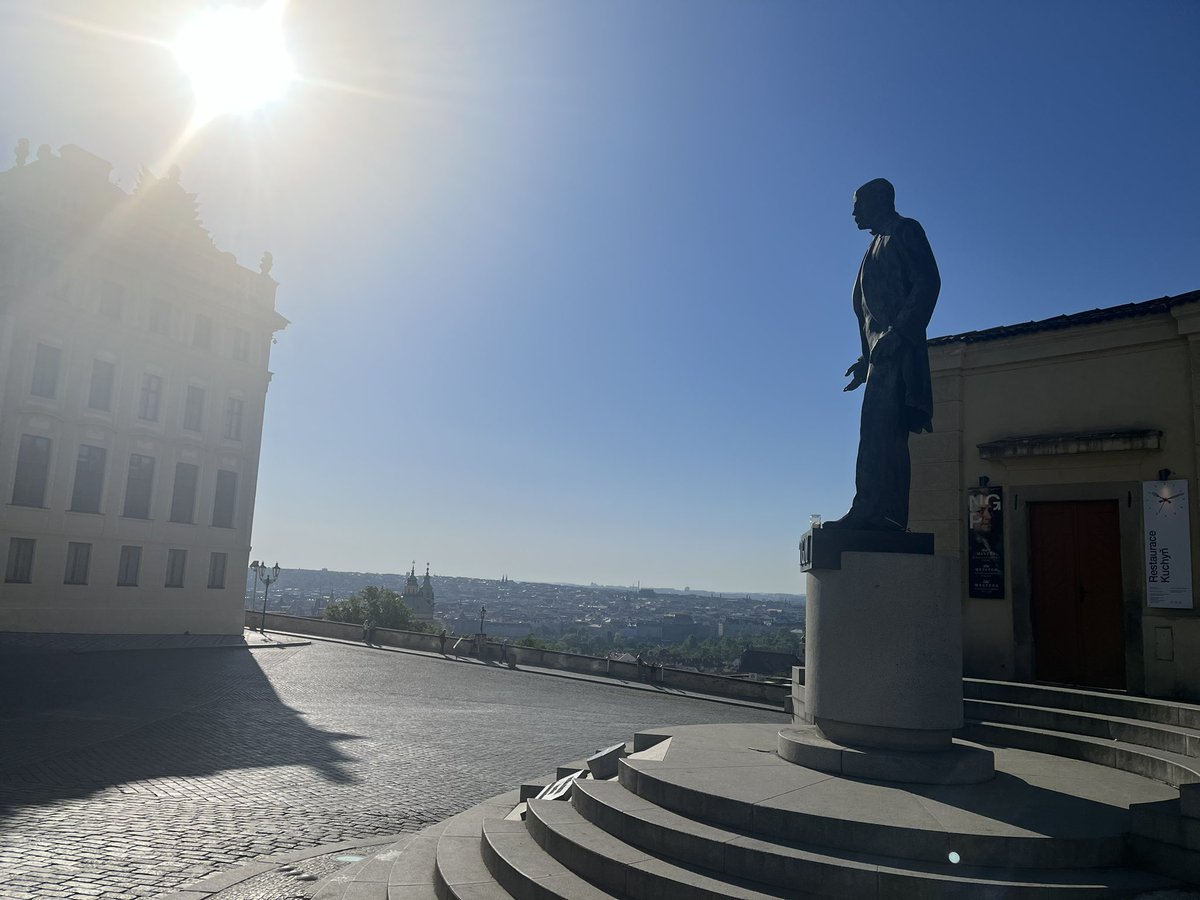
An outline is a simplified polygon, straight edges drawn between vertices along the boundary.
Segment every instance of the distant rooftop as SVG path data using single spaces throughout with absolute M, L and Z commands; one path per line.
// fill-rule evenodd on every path
M 960 343 L 976 343 L 1044 331 L 1049 331 L 1168 312 L 1175 307 L 1200 301 L 1200 289 L 1175 296 L 1166 296 L 1155 299 L 1105 308 L 1099 308 L 1071 314 L 1066 314 L 1046 319 L 932 338 L 927 343 L 932 346 Z

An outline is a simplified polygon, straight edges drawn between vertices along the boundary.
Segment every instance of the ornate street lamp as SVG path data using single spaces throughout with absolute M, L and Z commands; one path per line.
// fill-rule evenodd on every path
M 251 562 L 249 567 L 254 573 L 254 585 L 252 591 L 252 601 L 250 609 L 253 610 L 254 605 L 257 605 L 257 587 L 259 579 L 259 568 L 261 564 L 257 559 L 256 561 Z
M 260 632 L 265 633 L 265 619 L 270 585 L 279 578 L 280 571 L 280 567 L 278 563 L 269 568 L 264 562 L 258 562 L 252 565 L 256 572 L 257 577 L 263 581 L 264 585 L 264 598 L 261 617 Z

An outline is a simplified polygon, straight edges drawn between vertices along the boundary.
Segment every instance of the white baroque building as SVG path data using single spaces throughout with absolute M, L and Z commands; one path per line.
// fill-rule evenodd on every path
M 180 187 L 178 169 L 161 179 L 144 171 L 132 195 L 111 181 L 111 164 L 69 144 L 55 154 L 44 144 L 31 161 L 21 140 L 14 167 L 0 173 L 0 563 L 0 632 L 240 634 L 272 335 L 289 324 L 275 309 L 276 282 L 270 277 L 270 254 L 255 272 L 218 249 L 198 220 L 194 198 Z

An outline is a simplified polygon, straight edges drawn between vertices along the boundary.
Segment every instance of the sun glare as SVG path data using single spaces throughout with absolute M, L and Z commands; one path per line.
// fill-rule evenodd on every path
M 203 11 L 187 22 L 173 44 L 175 55 L 191 82 L 195 98 L 194 123 L 198 125 L 225 114 L 251 112 L 272 101 L 281 99 L 296 76 L 285 42 L 282 25 L 284 0 L 270 0 L 259 8 L 228 5 Z

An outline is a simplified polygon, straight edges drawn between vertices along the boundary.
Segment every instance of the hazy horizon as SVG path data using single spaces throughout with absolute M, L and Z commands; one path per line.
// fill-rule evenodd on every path
M 548 581 L 531 578 L 518 578 L 508 574 L 508 580 L 513 583 L 544 584 L 558 586 L 621 590 L 648 589 L 677 593 L 728 595 L 732 599 L 741 596 L 765 596 L 770 595 L 801 598 L 805 596 L 804 592 L 728 590 L 722 591 L 713 590 L 700 586 L 686 585 L 682 586 L 642 584 L 638 582 L 622 583 L 583 582 L 574 580 L 562 581 Z M 370 570 L 349 570 L 326 567 L 291 567 L 292 571 L 311 573 L 327 572 L 340 575 L 375 576 L 390 578 L 403 578 L 407 576 L 409 569 L 394 572 Z M 474 575 L 461 573 L 438 572 L 430 569 L 431 579 L 446 578 L 460 578 L 470 580 L 499 582 L 503 576 Z M 286 570 L 281 564 L 281 576 L 280 587 L 286 588 Z M 247 571 L 248 580 L 253 581 L 253 572 Z M 418 576 L 423 577 L 425 570 L 418 568 Z

